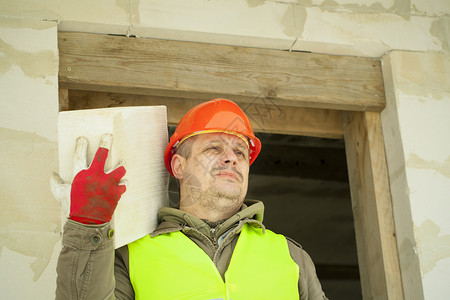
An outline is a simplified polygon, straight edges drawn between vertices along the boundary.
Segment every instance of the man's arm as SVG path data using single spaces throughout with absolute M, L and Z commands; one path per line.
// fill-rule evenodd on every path
M 115 261 L 114 265 L 115 281 L 116 285 L 115 289 L 115 293 L 116 299 L 135 299 L 135 295 L 133 287 L 130 280 L 129 273 L 129 257 L 128 246 L 126 245 L 115 250 Z
M 315 267 L 313 262 L 309 255 L 301 247 L 298 243 L 288 238 L 287 238 L 289 250 L 292 258 L 296 262 L 299 267 L 299 280 L 298 284 L 300 300 L 324 300 L 328 299 L 325 295 L 323 291 L 319 280 L 317 276 Z
M 105 164 L 112 141 L 112 135 L 107 134 L 102 136 L 99 147 L 89 168 L 87 164 L 87 139 L 83 137 L 77 139 L 74 160 L 74 177 L 71 184 L 66 183 L 54 172 L 50 182 L 52 192 L 61 203 L 66 203 L 66 198 L 69 197 L 69 219 L 65 225 L 62 244 L 63 248 L 60 254 L 57 267 L 57 284 L 56 299 L 114 299 L 115 280 L 114 275 L 114 255 L 113 232 L 110 228 L 109 223 L 119 200 L 127 188 L 119 183 L 126 171 L 123 165 L 108 173 L 104 171 Z
M 86 225 L 70 220 L 65 224 L 63 239 L 63 248 L 58 259 L 57 270 L 57 282 L 56 299 L 126 299 L 134 299 L 134 291 L 129 278 L 128 265 L 128 251 L 127 246 L 122 247 L 114 251 L 113 240 L 113 232 L 109 223 L 98 225 Z
M 57 269 L 57 280 L 56 299 L 114 299 L 114 290 L 115 286 L 114 275 L 114 252 L 111 231 L 109 224 L 95 225 L 86 225 L 70 220 L 68 220 L 64 228 L 64 232 L 62 241 L 63 247 L 58 260 Z

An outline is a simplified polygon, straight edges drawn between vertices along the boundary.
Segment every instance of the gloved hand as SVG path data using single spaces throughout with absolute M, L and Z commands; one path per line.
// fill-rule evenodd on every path
M 122 165 L 109 173 L 104 173 L 104 168 L 108 153 L 112 143 L 112 135 L 107 134 L 101 137 L 100 145 L 90 166 L 87 168 L 86 156 L 88 143 L 86 138 L 82 137 L 78 138 L 76 145 L 74 161 L 74 178 L 71 184 L 65 184 L 58 174 L 54 173 L 51 178 L 50 186 L 53 194 L 63 205 L 63 209 L 69 210 L 64 205 L 65 199 L 70 196 L 70 211 L 69 218 L 75 221 L 85 224 L 100 224 L 110 221 L 121 195 L 126 191 L 125 185 L 120 184 L 120 180 L 125 174 L 125 169 Z

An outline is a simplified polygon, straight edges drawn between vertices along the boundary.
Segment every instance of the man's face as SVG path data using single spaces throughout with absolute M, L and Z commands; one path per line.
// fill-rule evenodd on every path
M 249 167 L 249 152 L 247 144 L 240 138 L 233 135 L 222 133 L 211 133 L 197 135 L 192 143 L 191 154 L 185 162 L 183 179 L 181 183 L 189 193 L 190 201 L 196 202 L 199 201 L 202 206 L 217 209 L 230 209 L 235 206 L 236 211 L 241 206 L 247 192 Z

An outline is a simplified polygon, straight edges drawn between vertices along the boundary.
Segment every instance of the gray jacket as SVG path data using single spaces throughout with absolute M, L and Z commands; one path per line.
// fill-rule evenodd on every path
M 100 225 L 84 225 L 68 219 L 65 225 L 62 243 L 63 247 L 58 260 L 57 271 L 58 275 L 57 282 L 56 299 L 134 299 L 134 291 L 129 276 L 128 247 L 124 246 L 114 251 L 113 242 L 113 231 L 108 223 Z M 178 231 L 182 232 L 199 246 L 212 259 L 223 278 L 228 266 L 239 235 L 244 223 L 252 223 L 263 228 L 262 220 L 264 208 L 263 203 L 255 200 L 247 200 L 240 211 L 213 230 L 203 221 L 193 216 L 174 208 L 162 208 L 158 215 L 160 226 L 150 235 L 153 236 Z M 317 276 L 313 262 L 307 253 L 294 241 L 287 238 L 289 250 L 292 258 L 299 266 L 299 279 L 298 286 L 300 299 L 322 300 L 326 299 Z

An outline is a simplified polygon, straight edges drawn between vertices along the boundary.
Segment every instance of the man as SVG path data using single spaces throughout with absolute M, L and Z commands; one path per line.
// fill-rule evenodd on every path
M 78 172 L 71 185 L 71 212 L 63 234 L 63 247 L 58 262 L 56 299 L 193 299 L 197 300 L 216 299 L 250 300 L 255 299 L 326 299 L 309 256 L 297 243 L 266 229 L 262 223 L 264 205 L 258 201 L 244 201 L 247 190 L 249 167 L 259 154 L 261 144 L 254 134 L 249 120 L 236 104 L 226 99 L 214 99 L 192 108 L 181 120 L 167 147 L 165 154 L 166 169 L 180 182 L 180 208 L 162 208 L 158 214 L 159 224 L 157 229 L 149 235 L 118 249 L 114 253 L 109 222 L 119 199 L 126 188 L 119 183 L 126 171 L 122 166 L 107 175 L 103 170 L 111 140 L 110 135 L 103 138 L 99 149 L 89 169 Z M 76 155 L 85 161 L 86 139 L 78 139 Z M 60 180 L 55 174 L 52 180 L 52 191 L 56 191 Z

